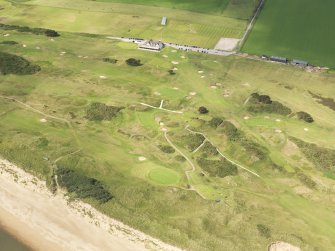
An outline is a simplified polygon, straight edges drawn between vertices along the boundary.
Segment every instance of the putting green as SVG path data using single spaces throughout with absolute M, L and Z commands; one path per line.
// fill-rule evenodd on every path
M 178 183 L 180 179 L 180 175 L 176 172 L 167 168 L 158 167 L 160 168 L 156 168 L 150 171 L 149 176 L 148 174 L 149 179 L 157 183 L 165 185 L 172 185 Z

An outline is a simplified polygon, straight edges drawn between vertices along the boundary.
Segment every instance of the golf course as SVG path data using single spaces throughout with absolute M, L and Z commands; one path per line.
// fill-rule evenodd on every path
M 70 200 L 81 199 L 106 215 L 165 242 L 186 250 L 202 251 L 219 250 L 266 250 L 271 243 L 278 241 L 286 242 L 305 250 L 333 250 L 335 246 L 335 102 L 335 74 L 331 71 L 309 72 L 299 67 L 256 60 L 239 55 L 221 56 L 164 48 L 159 52 L 139 51 L 136 44 L 110 38 L 106 36 L 136 37 L 174 42 L 213 48 L 221 37 L 238 38 L 242 37 L 258 2 L 251 0 L 200 1 L 106 0 L 93 1 L 81 0 L 60 0 L 0 1 L 0 57 L 0 156 L 45 181 L 51 191 L 65 189 Z M 312 42 L 300 43 L 301 36 L 297 35 L 294 41 L 285 39 L 287 31 L 265 36 L 266 24 L 278 17 L 271 12 L 272 5 L 280 5 L 278 0 L 268 0 L 242 50 L 256 54 L 275 54 L 280 56 L 295 57 L 330 66 L 334 63 L 330 52 L 335 50 L 330 42 L 319 51 L 305 48 L 315 48 Z M 301 46 L 301 51 L 295 47 L 281 49 L 283 44 L 279 38 Z M 160 26 L 161 16 L 168 16 L 167 27 Z M 290 19 L 283 22 L 284 26 L 294 23 Z

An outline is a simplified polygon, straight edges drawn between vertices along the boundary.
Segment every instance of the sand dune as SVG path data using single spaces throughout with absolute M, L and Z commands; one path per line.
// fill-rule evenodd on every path
M 125 225 L 118 221 L 109 218 L 95 210 L 91 206 L 79 201 L 69 203 L 65 198 L 63 194 L 53 195 L 47 190 L 44 182 L 37 179 L 16 166 L 5 160 L 0 159 L 0 222 L 6 229 L 35 250 L 64 251 L 134 251 L 156 250 L 177 251 L 181 249 L 173 247 Z

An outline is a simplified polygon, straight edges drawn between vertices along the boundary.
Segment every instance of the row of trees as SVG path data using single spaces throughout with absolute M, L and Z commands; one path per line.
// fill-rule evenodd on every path
M 19 32 L 29 32 L 38 35 L 44 35 L 50 37 L 56 37 L 60 36 L 60 34 L 54 30 L 41 28 L 32 28 L 25 26 L 11 25 L 5 24 L 1 24 L 0 22 L 0 29 L 7 30 L 15 30 Z

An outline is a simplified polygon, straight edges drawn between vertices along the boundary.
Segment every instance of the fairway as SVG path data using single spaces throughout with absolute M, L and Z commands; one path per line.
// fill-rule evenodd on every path
M 241 38 L 256 5 L 259 0 L 246 0 L 240 1 L 237 5 L 234 0 L 216 1 L 212 0 L 211 4 L 206 4 L 207 8 L 201 8 L 205 5 L 199 1 L 193 4 L 179 2 L 175 5 L 167 4 L 167 1 L 153 5 L 146 1 L 98 1 L 76 0 L 71 1 L 61 0 L 33 0 L 29 1 L 15 1 L 15 6 L 6 3 L 6 13 L 3 17 L 6 22 L 16 24 L 23 23 L 28 26 L 53 28 L 59 30 L 73 32 L 82 32 L 96 34 L 129 37 L 137 37 L 147 39 L 163 40 L 167 42 L 194 45 L 212 49 L 221 37 L 236 38 Z M 161 20 L 163 16 L 167 16 L 169 23 L 165 26 L 161 26 Z M 48 15 L 47 19 L 38 17 Z
M 265 5 L 250 35 L 242 49 L 243 52 L 260 55 L 264 54 L 285 57 L 292 59 L 298 59 L 308 61 L 313 65 L 335 68 L 335 59 L 334 55 L 335 47 L 335 31 L 334 27 L 335 19 L 334 11 L 335 7 L 335 1 L 331 0 L 316 1 L 314 0 L 267 0 Z

